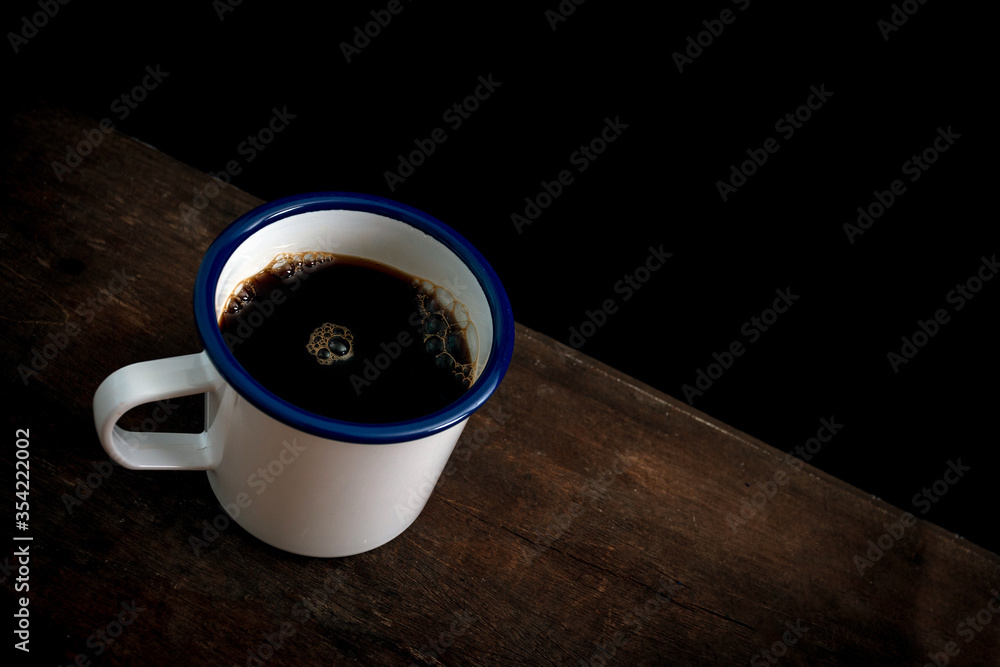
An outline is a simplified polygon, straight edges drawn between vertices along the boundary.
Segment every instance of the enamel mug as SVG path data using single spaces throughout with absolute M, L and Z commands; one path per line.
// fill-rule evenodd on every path
M 402 533 L 418 516 L 437 481 L 470 415 L 484 404 L 501 382 L 512 356 L 515 327 L 510 304 L 499 279 L 482 255 L 455 231 L 428 214 L 392 200 L 353 193 L 325 192 L 293 196 L 265 204 L 236 219 L 211 245 L 198 270 L 194 296 L 195 324 L 204 349 L 196 354 L 137 363 L 115 371 L 99 386 L 94 399 L 95 424 L 102 444 L 112 459 L 126 468 L 149 470 L 206 470 L 210 486 L 228 515 L 255 537 L 291 553 L 320 557 L 348 556 L 376 548 Z M 313 251 L 356 256 L 375 260 L 446 287 L 465 306 L 476 331 L 476 372 L 472 385 L 460 398 L 440 410 L 407 421 L 368 423 L 334 420 L 302 409 L 269 392 L 238 363 L 225 343 L 218 321 L 230 295 L 241 281 L 257 273 L 278 255 Z M 192 394 L 205 395 L 205 431 L 195 434 L 126 431 L 117 425 L 119 418 L 134 406 Z

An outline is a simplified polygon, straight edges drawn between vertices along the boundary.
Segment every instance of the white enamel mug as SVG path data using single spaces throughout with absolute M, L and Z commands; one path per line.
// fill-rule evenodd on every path
M 498 278 L 481 254 L 456 232 L 427 214 L 389 199 L 351 193 L 325 192 L 289 197 L 260 206 L 234 221 L 209 248 L 197 275 L 194 298 L 195 321 L 204 349 L 201 353 L 134 364 L 112 373 L 99 387 L 94 398 L 95 423 L 103 446 L 114 461 L 127 468 L 153 470 L 205 470 L 220 504 L 237 523 L 262 541 L 292 553 L 320 557 L 348 556 L 376 548 L 402 533 L 420 513 L 469 418 L 496 390 L 510 362 L 515 337 L 511 306 Z M 467 308 L 478 335 L 477 372 L 472 386 L 459 399 L 439 411 L 407 421 L 375 424 L 335 420 L 305 411 L 271 393 L 245 371 L 226 346 L 218 323 L 227 299 L 241 281 L 257 273 L 279 254 L 310 251 L 359 256 L 375 260 L 448 288 Z M 117 426 L 117 420 L 131 408 L 148 402 L 201 393 L 205 394 L 205 431 L 199 434 L 130 432 Z

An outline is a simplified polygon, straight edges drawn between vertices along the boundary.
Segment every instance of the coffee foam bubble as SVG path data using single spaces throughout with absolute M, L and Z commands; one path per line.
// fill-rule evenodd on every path
M 330 365 L 336 362 L 345 361 L 351 358 L 354 353 L 353 345 L 354 337 L 349 328 L 330 323 L 324 323 L 313 331 L 306 346 L 307 350 L 314 356 L 320 365 Z
M 469 387 L 475 380 L 478 352 L 478 333 L 466 306 L 457 300 L 449 290 L 424 279 L 415 279 L 413 283 L 417 291 L 417 304 L 420 317 L 420 332 L 425 350 L 434 357 L 438 367 L 451 373 L 465 387 Z M 464 364 L 459 359 L 467 360 Z
M 251 278 L 244 280 L 236 286 L 226 301 L 225 312 L 231 315 L 237 314 L 256 297 L 255 288 L 255 278 L 268 273 L 286 282 L 291 282 L 297 278 L 297 274 L 310 270 L 335 260 L 335 254 L 320 252 L 303 252 L 299 253 L 284 253 L 278 255 L 268 263 L 267 267 Z

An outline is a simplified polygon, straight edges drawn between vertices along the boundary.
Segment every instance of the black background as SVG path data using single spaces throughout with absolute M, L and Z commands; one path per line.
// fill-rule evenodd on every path
M 810 463 L 898 506 L 998 552 L 994 416 L 997 405 L 996 317 L 1000 280 L 989 281 L 960 311 L 945 296 L 997 252 L 992 194 L 995 178 L 989 75 L 982 71 L 989 18 L 941 2 L 904 4 L 917 11 L 885 39 L 878 23 L 894 13 L 890 2 L 841 7 L 836 3 L 699 2 L 664 8 L 588 0 L 552 28 L 545 12 L 559 7 L 557 0 L 529 5 L 409 2 L 348 63 L 341 49 L 387 2 L 341 3 L 326 9 L 246 0 L 220 17 L 217 4 L 86 3 L 76 0 L 62 7 L 16 52 L 5 38 L 5 105 L 37 96 L 99 120 L 205 172 L 218 172 L 234 159 L 243 167 L 232 183 L 264 200 L 314 190 L 345 190 L 388 196 L 429 212 L 457 229 L 484 253 L 507 285 L 517 321 L 562 341 L 609 297 L 620 307 L 580 349 L 675 397 L 736 339 L 747 349 L 693 404 L 698 409 L 783 450 L 804 444 L 827 417 L 844 426 Z M 952 319 L 896 373 L 886 357 L 941 307 Z M 907 189 L 853 245 L 842 227 L 898 178 Z M 575 179 L 535 221 L 518 232 L 510 218 L 565 168 Z M 716 184 L 771 136 L 781 148 L 724 202 Z M 391 189 L 384 174 L 439 126 L 449 137 L 403 182 Z M 613 287 L 660 245 L 674 256 L 627 301 Z M 957 460 L 972 468 L 924 515 L 911 500 Z M 960 136 L 915 183 L 902 171 L 903 163 L 932 144 L 940 127 Z M 740 328 L 771 305 L 779 288 L 800 298 L 752 345 Z M 572 153 L 598 136 L 609 117 L 628 126 L 582 173 L 569 161 Z M 501 84 L 456 130 L 442 119 L 444 111 L 474 92 L 481 75 Z M 726 8 L 736 17 L 680 72 L 673 57 Z M 775 130 L 776 121 L 806 102 L 812 85 L 832 95 L 791 138 Z M 112 108 L 113 101 L 142 82 L 147 66 L 169 73 L 124 120 Z M 268 124 L 276 107 L 295 117 L 251 162 L 237 147 Z M 19 3 L 5 11 L 3 32 L 20 32 L 39 4 Z

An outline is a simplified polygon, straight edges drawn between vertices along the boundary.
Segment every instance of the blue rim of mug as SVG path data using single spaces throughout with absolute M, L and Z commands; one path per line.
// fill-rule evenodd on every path
M 382 197 L 346 192 L 316 192 L 282 198 L 262 205 L 244 214 L 228 226 L 210 246 L 200 266 L 195 282 L 194 307 L 197 332 L 211 361 L 225 381 L 247 400 L 263 412 L 292 427 L 324 438 L 362 444 L 386 444 L 414 440 L 445 430 L 466 418 L 479 408 L 495 391 L 507 370 L 513 353 L 514 337 L 514 321 L 509 300 L 497 275 L 479 251 L 454 230 L 435 218 L 413 207 Z M 430 235 L 461 259 L 476 277 L 487 299 L 493 319 L 493 334 L 488 361 L 469 390 L 454 402 L 435 412 L 410 420 L 382 423 L 367 423 L 336 420 L 304 410 L 273 394 L 256 380 L 240 365 L 224 342 L 215 312 L 215 290 L 224 266 L 234 251 L 252 234 L 281 219 L 308 212 L 340 209 L 369 212 L 408 224 Z

